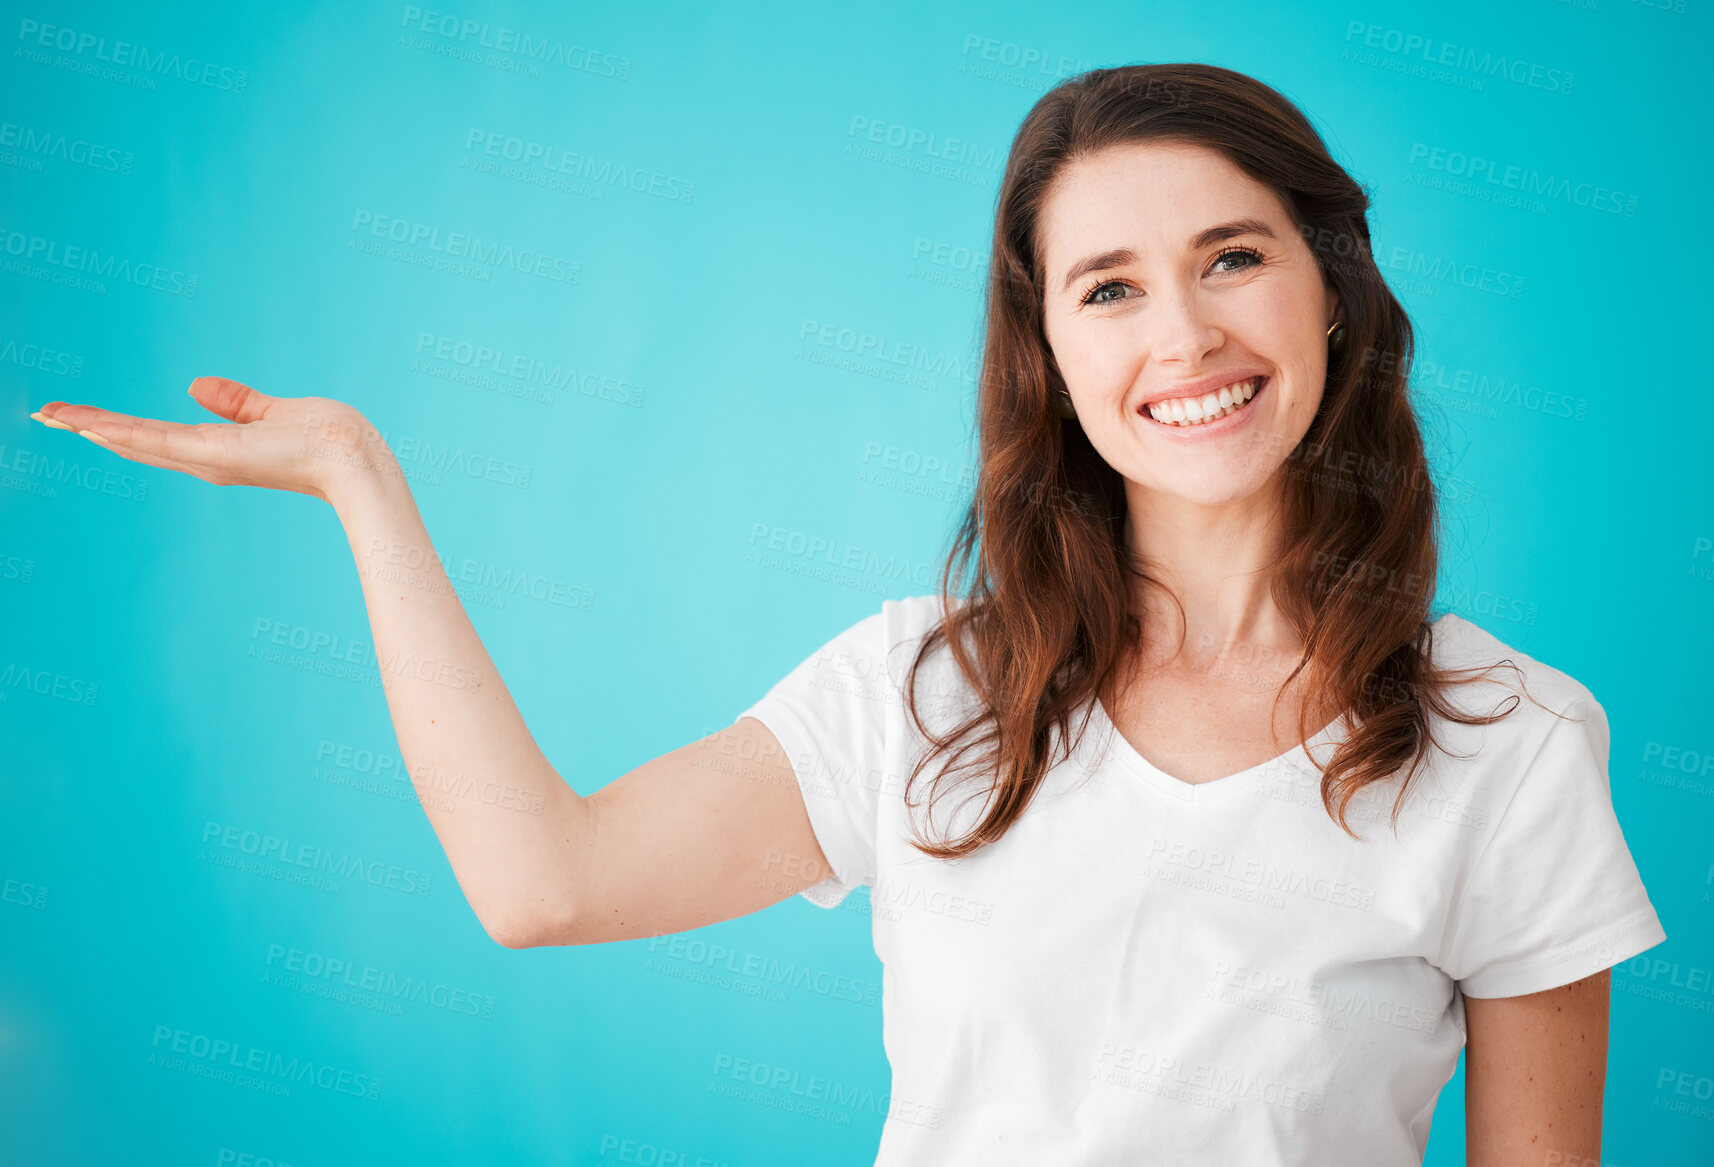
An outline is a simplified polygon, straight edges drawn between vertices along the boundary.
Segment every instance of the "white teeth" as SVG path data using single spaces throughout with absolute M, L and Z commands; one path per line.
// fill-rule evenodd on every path
M 1184 426 L 1195 425 L 1218 419 L 1240 408 L 1254 396 L 1262 379 L 1258 377 L 1233 385 L 1223 387 L 1216 393 L 1211 393 L 1199 398 L 1178 398 L 1150 404 L 1148 410 L 1151 416 L 1159 422 Z

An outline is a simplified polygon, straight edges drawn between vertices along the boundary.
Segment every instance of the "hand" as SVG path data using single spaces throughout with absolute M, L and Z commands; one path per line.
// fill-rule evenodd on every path
M 398 468 L 379 431 L 354 407 L 325 397 L 281 398 L 265 395 L 239 382 L 220 377 L 198 377 L 187 392 L 204 408 L 237 424 L 183 424 L 133 416 L 88 406 L 51 401 L 31 416 L 51 426 L 73 430 L 127 459 L 189 474 L 217 485 L 245 484 L 309 494 L 326 500 L 362 475 Z

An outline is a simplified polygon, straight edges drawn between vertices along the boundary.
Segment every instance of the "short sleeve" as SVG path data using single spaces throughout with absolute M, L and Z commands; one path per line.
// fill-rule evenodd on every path
M 1451 917 L 1440 966 L 1468 997 L 1485 998 L 1523 995 L 1561 986 L 1602 971 L 1662 942 L 1666 937 L 1624 838 L 1612 804 L 1608 770 L 1610 731 L 1604 710 L 1592 696 L 1580 695 L 1553 724 L 1522 774 L 1483 851 L 1478 856 Z
M 835 874 L 800 893 L 822 908 L 835 908 L 855 886 L 875 883 L 880 777 L 887 770 L 887 712 L 893 691 L 886 669 L 886 606 L 858 622 L 824 644 L 738 716 L 756 718 L 769 728 L 789 757 L 814 833 Z

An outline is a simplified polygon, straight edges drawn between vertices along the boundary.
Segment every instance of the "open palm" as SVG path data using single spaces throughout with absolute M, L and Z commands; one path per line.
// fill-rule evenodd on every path
M 218 485 L 240 484 L 295 491 L 326 499 L 345 482 L 392 459 L 380 432 L 354 407 L 326 397 L 281 398 L 269 396 L 239 382 L 221 377 L 198 377 L 187 391 L 201 406 L 235 424 L 213 423 L 183 424 L 125 414 L 81 404 L 50 401 L 32 416 L 51 426 L 74 430 L 129 460 L 184 472 Z

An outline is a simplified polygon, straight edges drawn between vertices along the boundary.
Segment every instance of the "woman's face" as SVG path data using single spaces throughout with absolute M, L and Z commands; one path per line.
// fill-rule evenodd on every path
M 1116 146 L 1068 165 L 1055 180 L 1042 207 L 1040 234 L 1044 276 L 1044 330 L 1084 431 L 1099 454 L 1127 480 L 1133 506 L 1153 493 L 1211 506 L 1244 499 L 1269 486 L 1284 459 L 1306 433 L 1320 403 L 1326 373 L 1327 333 L 1338 304 L 1283 202 L 1216 152 L 1196 145 L 1153 143 Z

